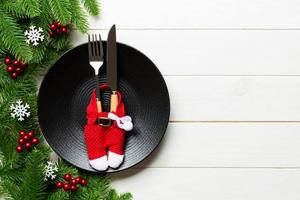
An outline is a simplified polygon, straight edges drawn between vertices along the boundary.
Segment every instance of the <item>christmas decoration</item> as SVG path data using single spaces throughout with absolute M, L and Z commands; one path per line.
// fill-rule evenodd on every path
M 78 189 L 77 185 L 79 185 L 79 184 L 84 187 L 87 186 L 87 180 L 80 177 L 75 177 L 77 178 L 71 177 L 73 176 L 69 173 L 65 173 L 67 174 L 64 174 L 64 179 L 68 182 L 63 182 L 59 181 L 56 183 L 56 187 L 59 189 L 63 188 L 66 191 L 70 190 L 72 191 L 76 191 Z
M 45 176 L 44 180 L 48 180 L 50 178 L 51 180 L 55 179 L 57 175 L 55 174 L 58 172 L 58 168 L 57 168 L 56 164 L 50 161 L 48 161 L 45 167 Z
M 89 158 L 89 162 L 92 167 L 97 170 L 102 171 L 106 170 L 108 167 L 115 168 L 119 167 L 122 163 L 124 158 L 124 153 L 125 131 L 130 131 L 133 127 L 130 116 L 125 116 L 125 108 L 120 92 L 117 92 L 119 102 L 117 107 L 117 111 L 113 113 L 104 112 L 98 113 L 96 101 L 96 95 L 94 90 L 91 97 L 90 102 L 87 108 L 87 123 L 84 130 L 85 134 L 85 139 Z M 112 125 L 108 127 L 101 126 L 95 123 L 97 119 L 101 117 L 107 117 L 113 121 Z M 104 84 L 100 86 L 100 91 L 109 89 L 108 85 Z
M 11 115 L 13 118 L 17 118 L 17 120 L 22 121 L 26 118 L 23 117 L 27 117 L 27 119 L 30 115 L 30 111 L 29 110 L 30 106 L 26 103 L 24 105 L 22 100 L 17 100 L 16 103 L 11 104 L 10 109 L 12 112 L 11 111 Z
M 15 79 L 24 72 L 24 71 L 28 66 L 29 65 L 18 60 L 13 60 L 10 56 L 6 56 L 4 59 L 4 63 L 7 67 L 6 66 L 6 70 L 11 76 L 11 78 Z
M 35 137 L 35 132 L 33 131 L 32 130 L 27 133 L 23 130 L 22 129 L 19 133 L 18 146 L 16 147 L 16 151 L 20 153 L 21 151 L 22 153 L 24 149 L 29 150 L 34 146 L 38 144 L 39 143 L 39 139 Z
M 69 25 L 62 25 L 61 22 L 57 21 L 59 22 L 52 22 L 50 25 L 50 29 L 51 31 L 49 33 L 50 37 L 54 38 L 55 37 L 59 36 L 63 36 L 67 34 L 68 34 L 69 30 Z
M 40 42 L 44 40 L 43 29 L 40 27 L 39 26 L 36 30 L 35 26 L 30 26 L 30 30 L 28 31 L 27 29 L 24 33 L 24 34 L 27 38 L 26 42 L 29 44 L 31 43 L 35 46 L 37 46 L 39 43 Z
M 111 189 L 109 179 L 102 175 L 80 171 L 76 168 L 59 159 L 57 163 L 58 172 L 57 177 L 53 180 L 49 179 L 45 182 L 45 164 L 49 159 L 51 151 L 50 147 L 45 143 L 43 137 L 39 138 L 35 135 L 32 139 L 30 134 L 25 131 L 20 131 L 19 136 L 14 131 L 22 128 L 38 130 L 36 102 L 37 102 L 37 79 L 40 79 L 40 75 L 52 65 L 59 56 L 69 49 L 70 45 L 70 33 L 60 37 L 50 38 L 47 33 L 49 29 L 49 24 L 53 21 L 63 24 L 68 24 L 84 34 L 88 29 L 87 13 L 95 15 L 99 15 L 99 6 L 97 0 L 47 0 L 13 1 L 5 0 L 0 2 L 0 41 L 1 45 L 0 52 L 0 80 L 1 84 L 0 107 L 0 134 L 1 138 L 0 143 L 0 157 L 1 161 L 0 172 L 0 197 L 4 199 L 24 199 L 29 200 L 40 199 L 57 200 L 68 199 L 72 200 L 89 199 L 117 199 L 127 200 L 131 199 L 131 195 L 127 193 L 118 195 L 115 190 Z M 56 180 L 69 171 L 74 177 L 83 176 L 89 180 L 87 187 L 82 188 L 81 184 L 76 184 L 77 192 L 65 192 L 56 188 L 55 183 L 62 180 Z M 10 106 L 14 99 L 26 100 L 30 108 L 31 116 L 22 122 L 10 117 Z M 25 30 L 30 31 L 29 26 L 34 25 L 43 29 L 44 41 L 36 41 L 40 44 L 35 46 L 26 42 L 27 38 L 24 34 Z M 25 143 L 29 147 L 31 141 L 30 153 L 26 153 Z M 8 74 L 18 78 L 15 80 L 8 78 Z M 69 191 L 75 190 L 75 187 L 71 187 Z M 18 68 L 23 69 L 22 73 Z

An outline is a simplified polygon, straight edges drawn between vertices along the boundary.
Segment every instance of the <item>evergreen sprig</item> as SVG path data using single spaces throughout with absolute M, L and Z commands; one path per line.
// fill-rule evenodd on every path
M 42 136 L 38 133 L 41 142 L 37 145 L 29 152 L 17 153 L 15 149 L 18 144 L 19 130 L 39 130 L 37 118 L 37 82 L 40 77 L 57 59 L 60 55 L 70 48 L 70 36 L 61 36 L 54 38 L 50 38 L 48 34 L 50 23 L 59 21 L 63 24 L 74 26 L 80 31 L 84 33 L 88 30 L 87 12 L 92 15 L 99 15 L 100 8 L 96 0 L 11 0 L 0 0 L 0 123 L 0 197 L 9 200 L 36 200 L 40 199 L 51 200 L 96 200 L 100 199 L 107 200 L 132 200 L 131 193 L 118 194 L 115 190 L 111 188 L 109 179 L 105 176 L 81 171 L 61 160 L 58 161 L 58 171 L 56 180 L 44 180 L 44 167 L 50 155 L 51 151 L 50 147 L 46 145 Z M 63 175 L 70 172 L 74 176 L 80 176 L 87 179 L 88 183 L 87 187 L 81 187 L 77 192 L 67 192 L 61 189 L 59 191 L 55 186 L 56 181 L 63 181 Z M 5 54 L 30 64 L 22 76 L 15 80 L 11 79 L 6 70 L 6 65 L 2 64 Z M 10 105 L 19 99 L 22 100 L 30 105 L 31 116 L 23 121 L 20 122 L 10 116 Z M 43 42 L 37 46 L 32 46 L 26 43 L 26 39 L 23 32 L 32 25 L 43 28 L 45 38 Z
M 12 17 L 6 14 L 2 7 L 1 9 L 0 7 L 0 40 L 1 44 L 5 47 L 7 51 L 26 62 L 30 61 L 32 57 L 32 53 L 29 46 L 26 42 L 24 38 L 24 34 L 19 24 L 17 24 L 16 20 Z
M 71 19 L 71 9 L 69 0 L 47 0 L 53 15 L 56 21 L 61 21 L 62 24 L 65 24 L 70 23 Z
M 99 15 L 100 9 L 100 7 L 97 1 L 98 0 L 82 0 L 83 3 L 88 12 L 92 15 L 95 16 Z

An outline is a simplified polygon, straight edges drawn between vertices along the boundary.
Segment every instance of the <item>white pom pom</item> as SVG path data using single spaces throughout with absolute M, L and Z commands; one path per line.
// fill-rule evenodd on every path
M 123 125 L 123 129 L 126 131 L 131 131 L 133 129 L 133 125 L 131 121 L 126 121 Z

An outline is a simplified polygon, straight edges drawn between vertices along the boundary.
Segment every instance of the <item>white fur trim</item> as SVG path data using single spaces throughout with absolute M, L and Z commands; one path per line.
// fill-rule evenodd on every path
M 132 120 L 130 116 L 119 117 L 116 115 L 112 113 L 109 113 L 108 116 L 108 118 L 116 121 L 119 128 L 124 129 L 126 131 L 131 131 L 133 129 L 133 125 Z
M 124 155 L 120 155 L 109 151 L 108 154 L 108 165 L 112 168 L 117 168 L 122 164 L 124 157 Z
M 108 164 L 107 157 L 106 155 L 104 156 L 103 156 L 99 158 L 93 160 L 89 160 L 89 162 L 92 168 L 94 168 L 96 170 L 100 171 L 104 171 L 108 168 Z

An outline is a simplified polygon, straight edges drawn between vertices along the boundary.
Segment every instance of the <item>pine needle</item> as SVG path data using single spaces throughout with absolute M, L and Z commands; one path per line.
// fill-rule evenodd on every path
M 1 43 L 14 55 L 18 58 L 22 60 L 27 62 L 31 60 L 32 56 L 32 53 L 29 46 L 26 42 L 25 39 L 24 34 L 20 27 L 13 18 L 9 16 L 0 8 L 0 43 Z
M 99 15 L 100 11 L 100 5 L 99 5 L 97 0 L 82 0 L 82 1 L 84 5 L 84 6 L 89 13 L 94 16 L 95 16 Z
M 86 33 L 88 29 L 88 27 L 87 14 L 83 11 L 81 7 L 80 2 L 79 0 L 74 0 L 70 1 L 70 3 L 72 8 L 71 11 L 72 16 L 72 20 L 75 25 L 82 33 Z

